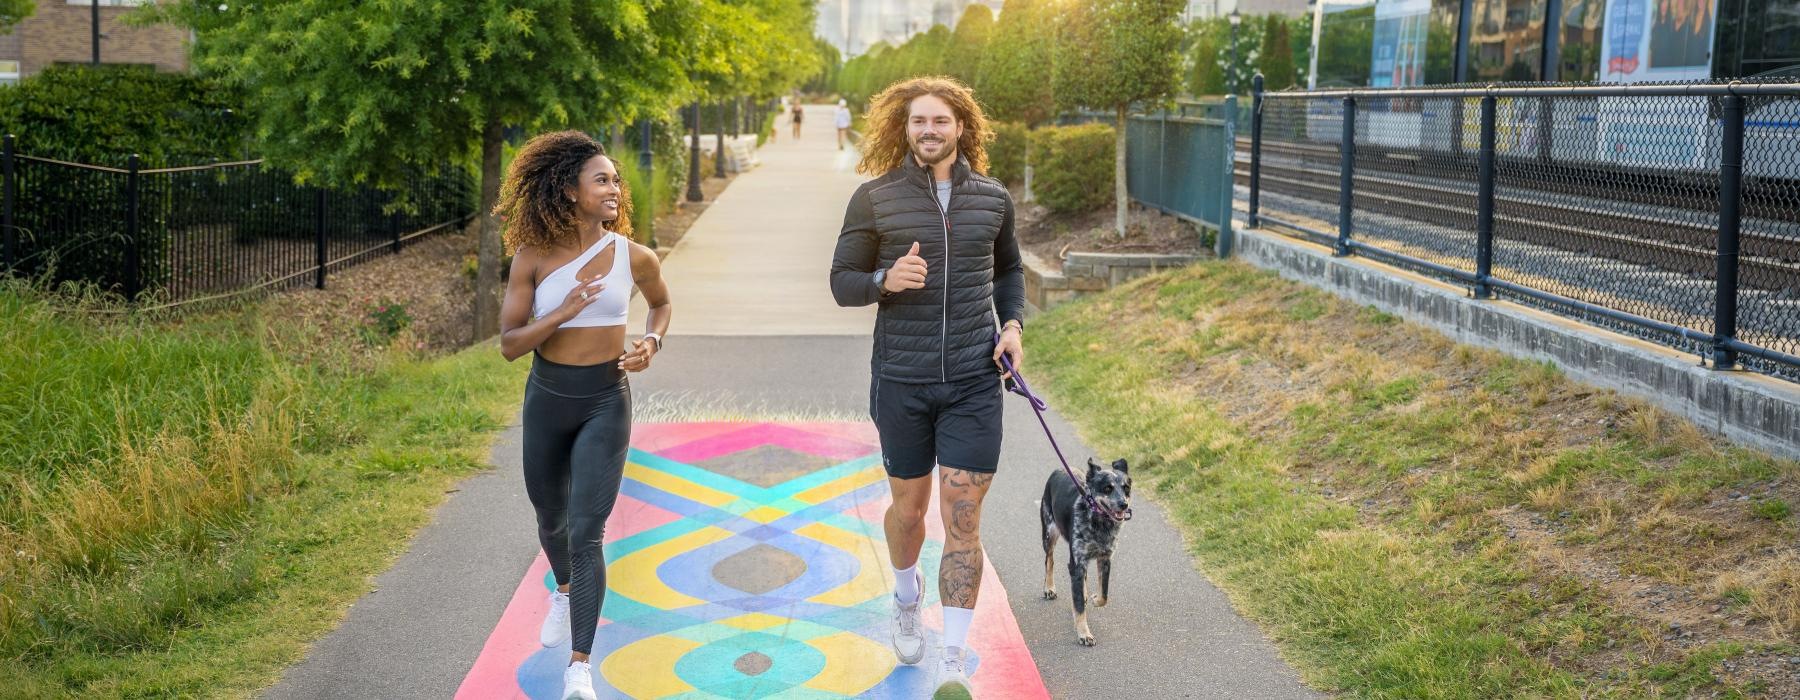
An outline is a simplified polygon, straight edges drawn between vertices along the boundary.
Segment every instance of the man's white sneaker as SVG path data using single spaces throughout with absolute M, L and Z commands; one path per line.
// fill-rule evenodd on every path
M 597 700 L 592 681 L 590 662 L 573 662 L 565 669 L 564 689 L 562 695 L 562 700 Z
M 965 668 L 964 650 L 958 647 L 945 647 L 938 676 L 935 690 L 932 696 L 935 700 L 970 700 L 973 696 Z
M 922 587 L 917 598 L 911 605 L 901 603 L 897 597 L 894 600 L 895 609 L 892 622 L 893 645 L 900 663 L 910 665 L 919 663 L 924 657 L 925 639 L 921 613 L 923 594 Z M 920 572 L 918 576 L 922 586 L 923 576 Z
M 543 647 L 555 647 L 566 644 L 570 641 L 571 632 L 570 619 L 569 596 L 565 593 L 553 590 L 550 595 L 550 609 L 542 625 L 540 632 L 540 641 Z

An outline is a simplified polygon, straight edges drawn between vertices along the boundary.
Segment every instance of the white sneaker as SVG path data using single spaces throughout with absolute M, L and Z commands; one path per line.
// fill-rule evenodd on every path
M 566 644 L 570 641 L 571 632 L 569 595 L 565 593 L 553 590 L 550 595 L 550 610 L 543 622 L 540 632 L 540 641 L 543 647 L 555 647 Z
M 900 663 L 910 665 L 919 663 L 924 655 L 925 638 L 921 614 L 923 591 L 921 586 L 918 598 L 911 605 L 900 603 L 897 596 L 894 600 L 895 609 L 892 622 L 893 645 Z M 923 576 L 920 572 L 918 576 L 922 586 Z
M 937 680 L 936 688 L 932 696 L 936 700 L 971 700 L 973 696 L 965 668 L 964 649 L 957 647 L 945 647 Z
M 564 688 L 562 695 L 562 700 L 597 700 L 593 685 L 590 662 L 573 662 L 565 669 Z

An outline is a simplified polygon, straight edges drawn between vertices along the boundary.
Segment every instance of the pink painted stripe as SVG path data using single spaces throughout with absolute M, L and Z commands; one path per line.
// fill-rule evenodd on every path
M 746 424 L 742 430 L 699 439 L 668 450 L 658 451 L 659 455 L 672 460 L 690 464 L 764 445 L 776 445 L 792 450 L 838 460 L 847 460 L 869 454 L 877 449 L 873 443 L 795 429 L 780 424 Z
M 542 648 L 537 636 L 538 626 L 528 621 L 542 619 L 549 611 L 543 581 L 549 569 L 549 563 L 540 552 L 526 573 L 471 669 L 465 677 L 455 696 L 458 700 L 523 700 L 527 698 L 517 684 L 516 671 L 529 656 Z

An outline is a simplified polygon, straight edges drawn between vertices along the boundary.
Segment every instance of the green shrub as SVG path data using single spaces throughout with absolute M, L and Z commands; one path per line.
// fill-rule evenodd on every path
M 138 153 L 145 168 L 191 165 L 217 160 L 245 159 L 250 157 L 251 115 L 244 112 L 238 92 L 214 81 L 186 74 L 162 73 L 139 67 L 109 66 L 53 66 L 0 93 L 0 131 L 15 135 L 17 153 L 124 168 L 130 154 Z
M 1074 126 L 1040 128 L 1031 132 L 1031 153 L 1034 177 L 1033 190 L 1038 200 L 1053 211 L 1066 214 L 1085 213 L 1102 208 L 1114 200 L 1115 131 L 1111 126 L 1102 123 Z
M 989 162 L 989 175 L 1010 186 L 1023 184 L 1028 144 L 1029 132 L 1024 124 L 1013 122 L 997 122 L 992 126 L 995 136 L 988 148 Z
M 380 304 L 368 304 L 365 309 L 365 316 L 358 330 L 364 341 L 372 346 L 384 346 L 391 342 L 400 332 L 412 324 L 412 319 L 402 304 L 384 299 Z

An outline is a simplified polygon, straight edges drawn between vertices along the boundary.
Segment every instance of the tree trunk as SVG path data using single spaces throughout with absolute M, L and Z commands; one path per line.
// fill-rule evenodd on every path
M 1121 238 L 1125 237 L 1128 215 L 1129 198 L 1127 176 L 1127 107 L 1121 106 L 1116 109 L 1117 117 L 1115 148 L 1116 233 Z
M 503 128 L 497 121 L 490 121 L 485 127 L 482 134 L 480 217 L 478 260 L 474 304 L 474 341 L 479 342 L 499 334 L 500 285 L 500 269 L 502 254 L 501 225 L 494 213 L 500 187 Z

